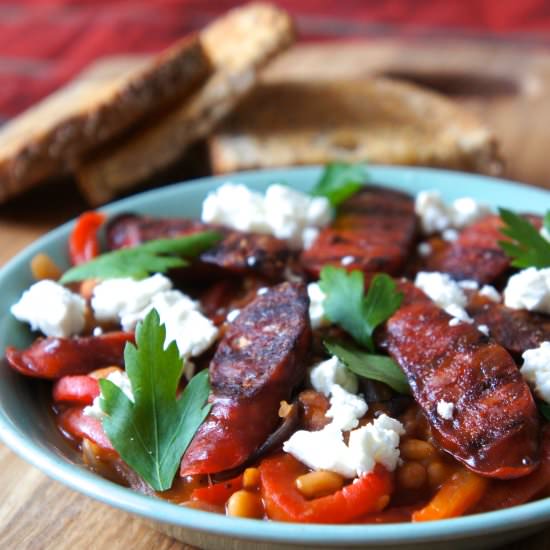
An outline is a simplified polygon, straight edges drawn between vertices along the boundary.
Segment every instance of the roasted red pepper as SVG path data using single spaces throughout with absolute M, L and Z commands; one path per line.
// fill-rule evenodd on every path
M 11 367 L 24 375 L 47 379 L 56 379 L 68 375 L 87 374 L 92 371 L 104 367 L 113 365 L 124 366 L 124 350 L 126 343 L 134 341 L 134 333 L 112 332 L 99 336 L 68 338 L 59 338 L 51 337 L 38 339 L 28 348 L 24 350 L 18 350 L 13 347 L 6 348 L 6 358 Z
M 268 517 L 275 520 L 308 523 L 347 523 L 371 513 L 378 512 L 387 505 L 392 488 L 391 474 L 385 469 L 379 466 L 371 473 L 362 476 L 332 495 L 308 500 L 300 493 L 295 484 L 296 479 L 307 471 L 305 467 L 289 454 L 280 454 L 263 460 L 260 465 L 262 498 L 263 498 Z
M 97 233 L 99 229 L 105 221 L 106 215 L 97 211 L 89 211 L 84 213 L 78 218 L 69 238 L 69 254 L 72 265 L 77 265 L 89 261 L 98 255 L 100 251 L 100 247 Z
M 102 449 L 106 451 L 110 451 L 114 453 L 114 449 L 106 435 L 100 421 L 95 418 L 85 415 L 83 411 L 83 407 L 72 407 L 58 414 L 58 424 L 61 430 L 79 442 L 85 438 L 90 440 Z
M 72 375 L 70 376 L 65 376 L 56 381 L 53 387 L 53 399 L 55 403 L 66 403 L 76 405 L 91 405 L 93 401 L 100 393 L 98 380 L 88 375 Z
M 242 488 L 243 478 L 242 474 L 234 478 L 226 481 L 213 484 L 206 487 L 201 487 L 194 490 L 191 494 L 191 500 L 209 503 L 209 504 L 223 506 L 231 496 L 234 493 Z

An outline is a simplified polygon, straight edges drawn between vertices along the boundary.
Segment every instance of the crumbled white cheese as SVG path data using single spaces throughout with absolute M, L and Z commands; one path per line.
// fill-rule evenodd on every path
M 261 296 L 262 295 L 266 294 L 269 290 L 269 288 L 267 287 L 262 287 L 257 290 L 257 295 Z
M 417 252 L 421 257 L 425 257 L 429 256 L 432 252 L 432 247 L 430 243 L 426 242 L 422 242 L 418 244 L 417 248 Z
M 134 398 L 130 381 L 126 372 L 122 370 L 115 370 L 105 378 L 120 388 L 127 397 L 133 402 Z M 92 405 L 84 407 L 83 414 L 87 416 L 101 421 L 105 414 L 100 406 L 101 394 L 94 398 Z
M 371 423 L 350 432 L 348 446 L 343 439 L 343 433 L 331 424 L 318 431 L 308 431 L 300 430 L 294 433 L 289 440 L 283 444 L 283 450 L 296 458 L 309 467 L 315 470 L 328 470 L 338 473 L 344 477 L 350 478 L 371 472 L 377 462 L 391 471 L 395 470 L 399 459 L 399 446 L 400 436 L 406 432 L 400 422 L 386 415 L 382 414 Z
M 356 465 L 348 447 L 345 443 L 343 437 L 343 432 L 330 424 L 321 430 L 315 431 L 297 430 L 283 445 L 283 450 L 291 455 L 310 468 L 317 470 L 326 470 L 338 473 L 346 478 L 352 478 L 356 476 Z
M 524 309 L 541 313 L 550 314 L 550 268 L 539 269 L 532 267 L 521 271 L 510 278 L 504 291 L 504 302 L 506 306 L 515 309 Z
M 307 287 L 307 291 L 310 302 L 309 309 L 309 315 L 312 328 L 315 329 L 330 324 L 324 313 L 323 303 L 326 298 L 326 294 L 322 290 L 318 283 L 309 283 Z
M 459 232 L 456 229 L 452 228 L 446 228 L 442 233 L 442 239 L 448 242 L 452 242 L 457 240 L 459 236 Z
M 237 309 L 236 309 L 229 311 L 226 317 L 227 322 L 232 323 L 239 315 L 241 310 Z
M 477 203 L 473 198 L 465 197 L 457 199 L 448 205 L 443 201 L 439 192 L 432 190 L 418 192 L 415 203 L 415 210 L 420 219 L 422 230 L 427 235 L 444 231 L 447 229 L 460 229 L 489 214 L 490 210 L 487 206 Z M 454 236 L 451 232 L 448 236 Z
M 95 318 L 101 322 L 120 322 L 125 330 L 132 330 L 139 319 L 134 318 L 135 314 L 149 306 L 153 296 L 161 292 L 171 290 L 172 286 L 171 280 L 161 274 L 156 274 L 150 277 L 140 280 L 135 280 L 131 278 L 116 278 L 103 281 L 94 287 L 91 303 Z
M 100 326 L 95 326 L 92 332 L 92 335 L 96 337 L 100 336 L 103 334 L 103 330 Z
M 485 335 L 488 336 L 490 335 L 490 330 L 487 324 L 481 324 L 477 326 L 477 329 Z
M 238 230 L 271 234 L 280 239 L 287 240 L 290 246 L 297 249 L 309 247 L 317 237 L 318 229 L 329 224 L 333 214 L 329 201 L 324 197 L 313 197 L 284 185 L 274 184 L 268 187 L 264 196 L 240 184 L 226 183 L 208 195 L 203 203 L 201 219 L 205 222 L 222 224 Z
M 397 420 L 383 414 L 370 423 L 349 433 L 349 448 L 357 475 L 361 475 L 372 471 L 376 463 L 383 465 L 388 471 L 394 471 L 398 463 L 400 454 L 399 449 L 400 436 L 406 434 L 403 425 Z
M 435 303 L 446 311 L 450 315 L 459 320 L 453 322 L 452 326 L 461 322 L 472 323 L 473 321 L 464 309 L 467 303 L 467 298 L 459 283 L 455 282 L 448 274 L 437 272 L 419 272 L 416 277 L 414 284 L 430 297 Z
M 493 286 L 486 284 L 482 286 L 478 293 L 497 303 L 501 302 L 501 295 Z
M 454 403 L 445 401 L 443 399 L 437 402 L 437 414 L 445 420 L 452 420 L 454 413 Z
M 85 314 L 86 302 L 82 297 L 59 284 L 50 280 L 43 280 L 34 284 L 23 293 L 19 301 L 11 307 L 11 313 L 20 321 L 29 323 L 32 330 L 40 330 L 44 335 L 54 337 L 68 337 L 80 333 L 85 325 Z
M 542 343 L 539 347 L 525 351 L 522 356 L 524 362 L 520 370 L 521 374 L 533 389 L 536 395 L 547 403 L 550 403 L 550 340 Z
M 470 290 L 474 291 L 479 289 L 479 284 L 474 280 L 462 280 L 457 283 L 459 287 L 465 290 Z
M 162 275 L 156 274 L 151 277 L 138 281 L 131 279 L 110 279 L 102 282 L 94 288 L 91 304 L 97 319 L 105 321 L 119 321 L 124 330 L 133 330 L 139 321 L 143 320 L 152 309 L 156 309 L 166 329 L 166 346 L 175 341 L 181 356 L 186 357 L 199 355 L 211 346 L 218 335 L 218 330 L 212 322 L 200 312 L 198 303 L 178 290 L 171 290 L 172 282 Z
M 355 262 L 356 258 L 354 256 L 349 255 L 342 257 L 342 258 L 340 262 L 342 266 L 348 266 Z
M 354 394 L 358 392 L 358 381 L 357 376 L 344 365 L 336 356 L 332 356 L 331 358 L 313 366 L 310 372 L 310 379 L 312 387 L 318 392 L 323 394 L 328 397 L 331 395 L 334 385 L 339 386 L 347 392 Z
M 334 419 L 331 424 L 343 431 L 347 431 L 357 427 L 359 421 L 366 413 L 368 408 L 367 404 L 363 398 L 347 391 L 341 385 L 335 384 L 331 387 L 330 407 L 326 414 L 327 417 Z

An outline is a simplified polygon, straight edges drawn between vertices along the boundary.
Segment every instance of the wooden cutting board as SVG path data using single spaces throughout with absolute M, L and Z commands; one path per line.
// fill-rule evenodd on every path
M 477 113 L 494 131 L 501 143 L 507 176 L 530 183 L 550 187 L 550 123 L 550 51 L 532 47 L 487 41 L 477 42 L 430 40 L 396 41 L 392 39 L 378 39 L 367 42 L 354 42 L 299 45 L 278 59 L 267 71 L 266 77 L 300 79 L 359 78 L 371 73 L 397 76 L 430 86 L 452 97 Z M 5 447 L 0 444 L 0 548 L 23 550 L 136 549 L 184 549 L 188 547 L 158 533 L 143 521 L 82 496 L 47 478 L 36 469 L 26 464 Z M 42 234 L 84 210 L 85 204 L 70 184 L 57 184 L 53 187 L 47 186 L 0 208 L 0 264 L 4 263 L 18 251 Z M 550 528 L 538 535 L 510 546 L 505 550 L 531 550 L 549 548 Z M 184 165 L 170 174 L 172 181 L 185 178 L 189 173 Z

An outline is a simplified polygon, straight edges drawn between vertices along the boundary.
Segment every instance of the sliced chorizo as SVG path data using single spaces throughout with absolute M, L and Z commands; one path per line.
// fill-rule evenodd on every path
M 443 449 L 477 473 L 494 478 L 508 479 L 528 475 L 538 464 L 539 418 L 532 395 L 512 358 L 504 348 L 478 331 L 474 325 L 466 323 L 450 326 L 451 316 L 426 297 L 420 297 L 417 290 L 407 290 L 414 285 L 405 282 L 400 284 L 405 291 L 404 305 L 387 321 L 382 333 L 380 343 L 398 363 L 406 374 L 415 398 L 430 423 L 435 439 Z M 450 419 L 438 415 L 437 405 L 441 400 L 454 404 L 454 411 Z
M 407 194 L 397 191 L 370 185 L 365 187 L 342 204 L 334 221 L 329 227 L 321 231 L 311 247 L 303 252 L 301 259 L 304 267 L 316 279 L 324 265 L 345 265 L 348 270 L 359 269 L 366 273 L 383 272 L 397 275 L 401 272 L 412 249 L 417 234 L 417 221 L 414 210 L 414 200 Z
M 127 342 L 134 342 L 134 333 L 112 332 L 98 336 L 65 338 L 50 337 L 37 339 L 27 349 L 21 350 L 11 347 L 6 348 L 6 358 L 10 366 L 22 374 L 33 377 L 48 379 L 57 379 L 67 375 L 74 375 L 87 374 L 94 370 L 111 365 L 124 366 L 124 349 Z
M 209 368 L 212 391 L 210 398 L 212 409 L 208 417 L 199 429 L 183 458 L 180 472 L 182 476 L 194 474 L 214 474 L 235 468 L 243 464 L 262 444 L 279 424 L 278 412 L 280 401 L 290 399 L 293 389 L 303 380 L 311 341 L 311 331 L 308 314 L 309 303 L 305 286 L 301 284 L 282 283 L 259 296 L 241 311 L 236 319 L 228 328 L 216 351 Z
M 256 274 L 272 279 L 282 279 L 288 263 L 292 255 L 290 250 L 285 242 L 267 234 L 251 233 L 242 232 L 211 224 L 206 224 L 197 220 L 174 218 L 157 218 L 127 214 L 123 214 L 111 220 L 106 227 L 107 245 L 111 250 L 134 246 L 153 239 L 178 237 L 208 230 L 219 231 L 224 237 L 216 246 L 202 254 L 195 270 L 210 268 L 221 270 L 221 274 L 233 273 L 237 275 L 248 274 Z

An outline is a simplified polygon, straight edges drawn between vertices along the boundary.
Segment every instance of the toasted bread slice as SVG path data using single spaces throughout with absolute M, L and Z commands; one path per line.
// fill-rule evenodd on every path
M 286 13 L 268 4 L 251 4 L 233 10 L 207 27 L 201 34 L 201 39 L 215 69 L 214 73 L 192 98 L 184 100 L 174 109 L 123 139 L 100 150 L 82 162 L 76 171 L 80 188 L 91 204 L 101 204 L 175 162 L 191 143 L 209 134 L 217 123 L 232 110 L 235 106 L 256 84 L 259 70 L 266 62 L 292 42 L 294 34 L 292 21 Z
M 209 150 L 213 172 L 220 173 L 256 168 L 308 164 L 321 164 L 336 160 L 352 162 L 363 161 L 379 163 L 437 166 L 495 174 L 499 166 L 495 142 L 491 132 L 472 115 L 441 95 L 404 82 L 374 77 L 369 79 L 329 82 L 287 82 L 281 81 L 263 82 L 218 128 L 209 140 Z
M 211 64 L 197 35 L 183 39 L 156 57 L 122 66 L 110 65 L 107 70 L 95 68 L 6 124 L 0 131 L 0 202 L 67 168 L 79 156 L 127 129 L 146 115 L 192 93 L 211 73 Z

